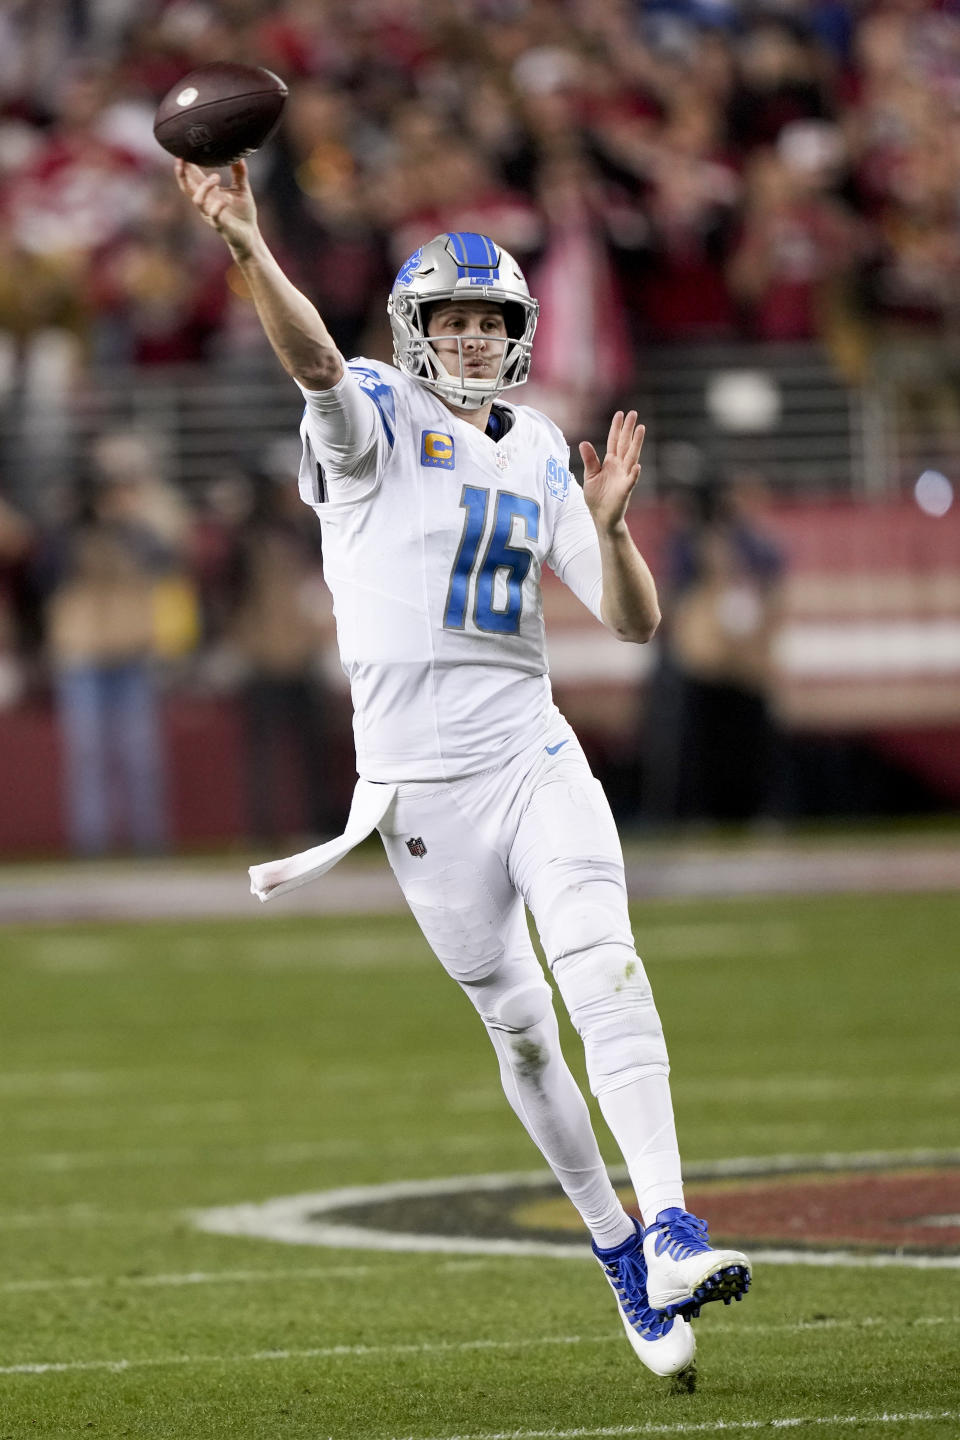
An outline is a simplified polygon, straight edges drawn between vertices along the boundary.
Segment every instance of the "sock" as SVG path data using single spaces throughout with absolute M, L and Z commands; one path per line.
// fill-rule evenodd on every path
M 592 1128 L 588 1107 L 563 1057 L 555 1014 L 551 1013 L 542 1021 L 517 1035 L 487 1027 L 497 1053 L 504 1090 L 511 1105 L 585 1223 L 598 1247 L 613 1248 L 633 1235 L 634 1223 L 625 1211 L 611 1183 Z
M 668 1076 L 661 1071 L 653 1071 L 632 1080 L 619 1088 L 599 1093 L 598 1100 L 602 1113 L 624 1157 L 645 1225 L 651 1225 L 661 1210 L 673 1207 L 685 1209 L 679 1156 Z

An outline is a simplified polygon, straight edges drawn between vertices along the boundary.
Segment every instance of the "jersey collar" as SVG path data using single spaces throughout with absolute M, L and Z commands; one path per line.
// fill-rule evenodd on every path
M 498 444 L 514 425 L 515 417 L 512 411 L 507 407 L 493 402 L 484 434 Z

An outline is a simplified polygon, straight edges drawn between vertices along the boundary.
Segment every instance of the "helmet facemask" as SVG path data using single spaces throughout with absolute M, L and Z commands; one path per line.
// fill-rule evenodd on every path
M 387 303 L 394 339 L 394 355 L 396 366 L 453 406 L 467 410 L 478 409 L 494 400 L 505 389 L 524 382 L 529 374 L 538 303 L 530 297 L 523 275 L 515 261 L 486 237 L 465 233 L 438 236 L 409 259 L 401 270 Z M 469 336 L 428 336 L 427 331 L 432 308 L 440 303 L 470 302 L 486 300 L 501 308 L 507 333 L 495 376 L 471 377 L 465 369 L 463 343 Z M 448 347 L 452 339 L 458 342 L 452 371 L 448 370 L 435 346 L 442 340 Z M 500 337 L 481 336 L 490 343 Z

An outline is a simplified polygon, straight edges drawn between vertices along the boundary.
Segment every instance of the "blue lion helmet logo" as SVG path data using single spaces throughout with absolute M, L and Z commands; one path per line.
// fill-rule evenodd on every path
M 422 255 L 422 247 L 416 250 L 404 263 L 398 273 L 393 288 L 404 286 L 408 283 L 419 267 Z

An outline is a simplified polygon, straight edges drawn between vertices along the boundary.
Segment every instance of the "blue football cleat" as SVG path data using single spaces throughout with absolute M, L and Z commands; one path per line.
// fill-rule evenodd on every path
M 692 1329 L 685 1319 L 666 1317 L 651 1308 L 646 1290 L 647 1272 L 643 1250 L 643 1229 L 635 1220 L 636 1234 L 615 1248 L 601 1249 L 594 1243 L 592 1249 L 617 1299 L 620 1315 L 632 1348 L 645 1366 L 658 1376 L 686 1376 L 691 1380 L 687 1388 L 692 1388 L 696 1344 Z
M 648 1295 L 650 1306 L 667 1317 L 697 1318 L 702 1304 L 722 1299 L 725 1304 L 741 1299 L 748 1289 L 751 1281 L 750 1262 L 745 1254 L 732 1250 L 714 1250 L 709 1244 L 707 1222 L 683 1210 L 672 1208 L 660 1212 L 653 1223 L 643 1231 L 643 1249 L 648 1275 Z

